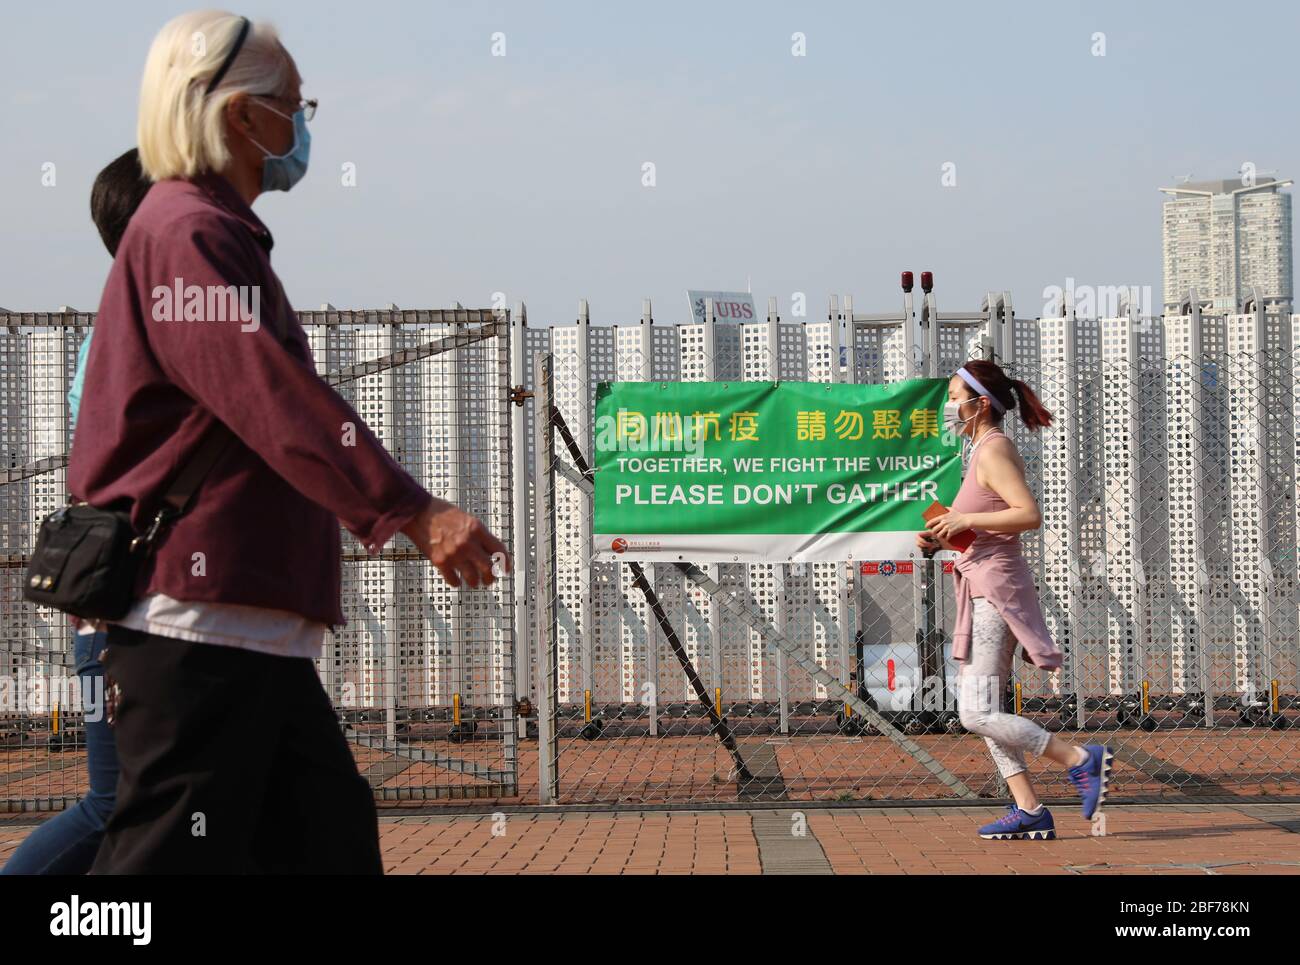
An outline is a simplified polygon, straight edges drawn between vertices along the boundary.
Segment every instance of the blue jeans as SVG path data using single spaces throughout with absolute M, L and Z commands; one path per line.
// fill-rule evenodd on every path
M 104 672 L 98 658 L 106 643 L 106 633 L 74 635 L 75 671 L 81 682 L 86 717 L 85 736 L 90 790 L 81 801 L 45 822 L 29 835 L 0 870 L 0 874 L 46 874 L 79 875 L 89 871 L 99 849 L 107 822 L 114 808 L 119 767 L 113 731 L 107 721 L 103 706 Z

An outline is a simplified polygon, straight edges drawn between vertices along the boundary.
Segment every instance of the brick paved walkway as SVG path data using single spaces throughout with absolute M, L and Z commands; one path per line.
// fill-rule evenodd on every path
M 974 874 L 1041 873 L 1086 874 L 1300 874 L 1300 805 L 1245 805 L 1115 806 L 1107 809 L 1107 836 L 1096 838 L 1074 808 L 1054 808 L 1059 838 L 1051 842 L 985 842 L 974 835 L 975 828 L 1001 813 L 999 808 L 819 808 L 733 811 L 569 811 L 471 815 L 401 815 L 381 811 L 381 841 L 389 874 L 499 873 L 752 874 L 768 873 Z M 33 827 L 29 819 L 14 815 L 0 820 L 0 863 Z

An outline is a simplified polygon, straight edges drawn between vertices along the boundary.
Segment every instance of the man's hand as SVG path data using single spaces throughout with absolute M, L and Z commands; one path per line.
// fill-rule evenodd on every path
M 435 498 L 401 530 L 439 571 L 451 586 L 458 587 L 465 583 L 472 588 L 489 585 L 494 582 L 493 563 L 497 560 L 503 568 L 510 565 L 508 553 L 504 544 L 488 530 L 479 519 L 444 500 Z

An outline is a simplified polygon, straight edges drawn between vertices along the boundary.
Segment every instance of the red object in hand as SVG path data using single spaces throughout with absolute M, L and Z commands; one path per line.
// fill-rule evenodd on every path
M 961 552 L 965 552 L 975 540 L 976 535 L 973 530 L 968 529 L 954 535 L 946 541 L 954 548 Z M 949 512 L 949 508 L 936 500 L 921 514 L 927 524 L 932 520 Z

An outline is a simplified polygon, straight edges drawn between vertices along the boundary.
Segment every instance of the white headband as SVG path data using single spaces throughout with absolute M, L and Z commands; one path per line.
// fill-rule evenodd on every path
M 988 391 L 965 367 L 960 367 L 957 374 L 974 390 L 981 396 L 988 398 L 999 414 L 1004 414 L 1006 410 L 1005 406 Z

